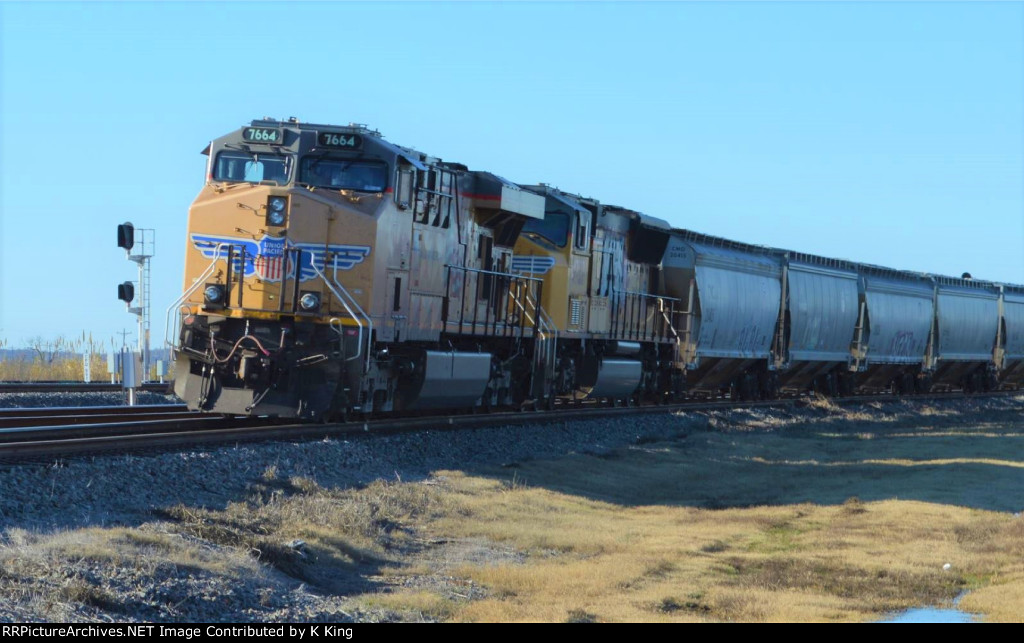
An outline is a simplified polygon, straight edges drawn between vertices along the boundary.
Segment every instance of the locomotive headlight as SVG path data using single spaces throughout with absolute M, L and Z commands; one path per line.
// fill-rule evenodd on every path
M 267 212 L 266 219 L 268 224 L 274 226 L 284 226 L 286 219 L 287 201 L 287 197 L 283 196 L 269 196 L 267 203 Z
M 302 309 L 307 312 L 314 312 L 320 307 L 320 298 L 319 294 L 311 292 L 307 292 L 302 294 L 299 300 L 299 304 Z
M 224 296 L 225 295 L 224 286 L 220 284 L 210 284 L 205 287 L 204 292 L 205 301 L 207 305 L 219 305 L 223 304 Z

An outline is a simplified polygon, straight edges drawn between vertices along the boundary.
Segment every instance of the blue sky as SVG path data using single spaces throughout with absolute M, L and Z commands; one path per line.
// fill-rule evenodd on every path
M 116 284 L 136 274 L 114 242 L 116 224 L 126 220 L 158 231 L 154 275 L 154 338 L 163 337 L 163 312 L 181 290 L 187 207 L 202 185 L 206 142 L 255 118 L 293 116 L 311 122 L 371 124 L 395 142 L 524 183 L 544 182 L 663 218 L 678 226 L 741 240 L 902 268 L 1024 283 L 1024 4 L 1011 3 L 233 3 L 0 3 L 0 337 L 16 347 L 33 336 L 92 334 L 101 341 L 135 325 L 115 296 Z

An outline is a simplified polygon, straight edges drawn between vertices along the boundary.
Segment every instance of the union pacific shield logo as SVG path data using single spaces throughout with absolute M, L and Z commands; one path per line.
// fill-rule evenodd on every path
M 511 268 L 511 272 L 515 273 L 543 275 L 550 271 L 555 262 L 554 257 L 547 256 L 516 255 L 512 257 Z
M 224 244 L 234 246 L 233 270 L 242 272 L 245 278 L 255 276 L 263 281 L 274 282 L 295 276 L 294 253 L 285 251 L 299 249 L 299 281 L 307 281 L 317 277 L 317 271 L 330 273 L 336 270 L 349 270 L 365 260 L 372 249 L 368 246 L 333 244 L 290 244 L 284 238 L 265 236 L 258 241 L 248 238 L 224 237 L 191 233 L 190 238 L 195 248 L 208 260 L 227 258 L 227 249 Z M 244 263 L 242 251 L 244 247 Z

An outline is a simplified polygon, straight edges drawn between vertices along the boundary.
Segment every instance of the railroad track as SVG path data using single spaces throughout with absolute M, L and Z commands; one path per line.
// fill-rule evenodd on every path
M 118 392 L 124 390 L 120 383 L 115 384 L 98 382 L 0 382 L 0 393 L 69 393 L 92 392 Z M 141 385 L 137 390 L 158 393 L 170 393 L 170 383 L 147 382 Z
M 577 420 L 652 414 L 752 408 L 807 406 L 810 398 L 792 398 L 753 402 L 734 402 L 730 400 L 692 401 L 683 403 L 626 407 L 575 406 L 569 405 L 547 412 L 505 411 L 482 414 L 434 415 L 415 417 L 398 417 L 329 424 L 286 424 L 271 418 L 231 417 L 190 412 L 177 406 L 121 407 L 90 407 L 75 409 L 15 409 L 0 412 L 0 460 L 5 462 L 56 458 L 94 453 L 160 452 L 181 447 L 261 441 L 304 440 L 370 432 L 384 434 L 429 429 L 454 430 L 528 423 L 560 423 Z M 836 405 L 851 405 L 908 400 L 919 401 L 961 399 L 981 399 L 1020 394 L 1013 391 L 969 395 L 950 393 L 920 395 L 904 398 L 889 396 L 834 398 Z
M 9 447 L 18 452 L 18 445 L 44 442 L 52 445 L 56 451 L 59 444 L 73 445 L 75 441 L 86 441 L 97 438 L 110 438 L 121 439 L 133 436 L 144 436 L 159 432 L 173 433 L 222 427 L 236 422 L 235 418 L 189 411 L 183 404 L 160 406 L 110 407 L 80 407 L 9 409 L 0 409 L 0 458 Z
M 161 416 L 182 414 L 188 412 L 187 407 L 182 405 L 103 406 L 77 407 L 37 407 L 0 409 L 0 429 L 29 426 L 41 426 L 63 424 L 92 424 L 113 421 L 130 417 L 138 419 L 157 418 Z

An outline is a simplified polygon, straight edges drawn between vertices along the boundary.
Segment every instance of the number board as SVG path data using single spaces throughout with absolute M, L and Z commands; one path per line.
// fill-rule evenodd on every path
M 251 142 L 275 144 L 281 144 L 283 140 L 283 131 L 280 129 L 256 127 L 247 127 L 243 129 L 242 137 L 244 141 Z
M 362 148 L 362 136 L 355 134 L 350 134 L 331 132 L 320 132 L 318 135 L 318 146 L 347 149 L 357 150 Z

